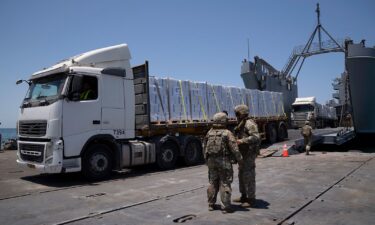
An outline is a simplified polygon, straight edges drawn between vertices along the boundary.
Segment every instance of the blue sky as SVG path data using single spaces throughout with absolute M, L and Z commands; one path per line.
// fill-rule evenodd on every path
M 15 127 L 19 106 L 27 89 L 26 85 L 15 86 L 15 80 L 23 78 L 27 78 L 34 72 L 73 55 L 94 49 L 122 43 L 128 43 L 132 54 L 132 65 L 138 65 L 149 59 L 151 75 L 168 76 L 180 79 L 207 81 L 213 83 L 243 87 L 240 72 L 241 60 L 247 57 L 247 38 L 250 38 L 250 59 L 257 55 L 265 59 L 276 68 L 281 70 L 295 46 L 305 44 L 316 24 L 315 8 L 317 1 L 303 0 L 222 1 L 142 0 L 108 0 L 104 1 L 92 0 L 66 0 L 62 1 L 44 0 L 25 1 L 15 0 L 0 0 L 0 117 L 1 127 Z M 369 0 L 348 1 L 332 0 L 320 0 L 322 24 L 332 36 L 339 38 L 351 37 L 356 43 L 365 38 L 368 46 L 375 46 L 375 12 L 375 1 Z M 333 91 L 331 87 L 332 79 L 344 71 L 344 55 L 339 52 L 307 58 L 298 80 L 299 96 L 317 96 L 319 103 L 330 99 Z

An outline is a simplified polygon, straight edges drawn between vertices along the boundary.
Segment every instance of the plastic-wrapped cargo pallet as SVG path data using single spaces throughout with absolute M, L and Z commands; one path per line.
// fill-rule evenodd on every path
M 249 116 L 254 117 L 269 117 L 284 116 L 282 93 L 245 89 L 246 88 L 228 87 L 209 84 L 202 82 L 185 81 L 166 78 L 161 78 L 151 77 L 149 86 L 150 100 L 151 122 L 199 121 L 208 121 L 212 120 L 214 114 L 224 110 L 228 112 L 230 118 L 235 118 L 234 107 L 240 104 L 245 104 L 249 106 Z
M 198 82 L 189 82 L 191 101 L 191 112 L 192 120 L 197 121 L 202 121 L 200 120 L 207 121 L 208 119 L 208 111 L 207 92 L 207 85 L 206 83 Z
M 187 121 L 191 121 L 192 117 L 191 118 L 190 103 L 189 81 L 184 81 L 171 79 L 167 79 L 168 83 L 169 97 L 169 106 L 170 120 L 173 121 L 180 121 L 184 120 Z
M 167 79 L 161 79 L 153 77 L 150 77 L 149 81 L 149 85 L 150 107 L 150 116 L 151 121 L 167 121 L 170 119 L 168 107 L 168 88 Z

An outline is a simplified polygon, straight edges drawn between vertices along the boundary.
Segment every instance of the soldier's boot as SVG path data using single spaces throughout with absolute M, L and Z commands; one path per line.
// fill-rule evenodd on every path
M 230 206 L 223 208 L 222 211 L 223 214 L 232 213 L 234 212 L 234 209 Z
M 241 204 L 241 207 L 248 208 L 254 208 L 256 205 L 256 199 L 254 198 L 247 198 L 246 201 Z
M 215 204 L 209 204 L 208 209 L 210 211 L 216 210 L 215 209 Z
M 309 152 L 311 147 L 308 145 L 306 147 L 306 155 L 309 155 Z
M 241 197 L 233 199 L 233 202 L 243 203 L 246 202 L 247 198 L 246 195 L 241 195 Z

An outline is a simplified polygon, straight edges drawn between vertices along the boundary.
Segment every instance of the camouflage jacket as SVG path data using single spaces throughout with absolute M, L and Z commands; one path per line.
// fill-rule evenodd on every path
M 260 142 L 260 134 L 259 134 L 257 125 L 252 119 L 246 118 L 239 122 L 238 126 L 234 129 L 236 137 L 241 143 L 239 145 L 239 149 L 243 156 L 245 156 L 252 153 L 258 154 Z
M 208 156 L 211 155 L 215 156 L 218 155 L 222 156 L 228 159 L 235 159 L 239 162 L 240 161 L 242 161 L 242 157 L 237 145 L 236 140 L 234 136 L 231 131 L 228 130 L 223 127 L 212 127 L 208 132 L 204 139 L 203 145 L 204 149 L 204 157 L 207 161 Z M 212 139 L 220 140 L 216 143 L 213 143 Z M 210 148 L 211 149 L 214 147 L 216 150 L 210 152 Z M 211 146 L 216 144 L 218 145 L 222 145 L 221 146 Z M 219 137 L 216 136 L 221 136 Z M 219 143 L 221 142 L 222 144 Z

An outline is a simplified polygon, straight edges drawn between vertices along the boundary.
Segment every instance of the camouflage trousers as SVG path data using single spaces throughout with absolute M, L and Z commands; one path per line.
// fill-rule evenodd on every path
M 256 155 L 254 154 L 255 155 L 250 155 L 246 157 L 244 157 L 244 162 L 243 166 L 239 167 L 239 171 L 238 175 L 239 181 L 239 190 L 242 196 L 245 196 L 249 199 L 255 199 L 256 186 L 255 175 L 255 161 Z
M 313 136 L 304 136 L 304 147 L 306 151 L 306 153 L 308 153 L 311 147 L 312 137 Z
M 230 162 L 229 158 L 217 157 L 208 157 L 207 163 L 208 167 L 209 186 L 207 190 L 208 204 L 211 205 L 215 204 L 218 192 L 220 191 L 221 205 L 222 209 L 230 208 L 231 204 L 231 194 L 232 190 L 231 188 L 231 184 L 233 180 L 233 172 L 232 165 Z

